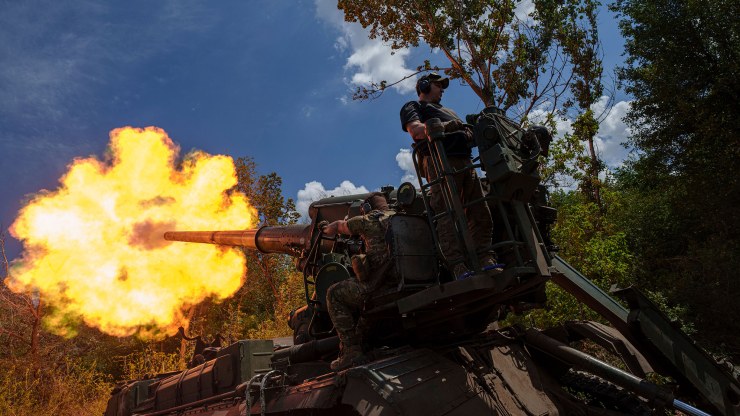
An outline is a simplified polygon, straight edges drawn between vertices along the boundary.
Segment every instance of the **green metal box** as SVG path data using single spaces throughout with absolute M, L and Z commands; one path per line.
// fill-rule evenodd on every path
M 267 372 L 271 370 L 271 358 L 273 354 L 274 345 L 272 340 L 241 340 L 233 344 L 220 350 L 218 356 L 223 356 L 230 355 L 234 366 L 237 385 L 250 380 L 254 375 Z

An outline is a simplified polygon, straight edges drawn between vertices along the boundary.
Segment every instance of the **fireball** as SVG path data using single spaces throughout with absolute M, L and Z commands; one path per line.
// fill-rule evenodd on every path
M 199 151 L 190 154 L 178 165 L 179 149 L 163 130 L 153 127 L 142 129 L 126 127 L 111 131 L 108 156 L 103 160 L 93 157 L 73 160 L 56 190 L 39 192 L 20 211 L 10 230 L 12 235 L 22 241 L 24 249 L 20 258 L 12 262 L 10 276 L 5 282 L 12 290 L 36 293 L 50 306 L 46 323 L 56 332 L 65 335 L 73 335 L 73 329 L 61 323 L 79 320 L 112 335 L 125 336 L 133 334 L 174 333 L 179 325 L 186 325 L 185 310 L 208 297 L 226 299 L 241 286 L 245 277 L 245 261 L 241 251 L 208 245 L 165 242 L 162 236 L 165 230 L 188 229 L 241 229 L 255 227 L 258 215 L 243 194 L 229 191 L 237 182 L 233 160 L 227 156 L 212 156 Z

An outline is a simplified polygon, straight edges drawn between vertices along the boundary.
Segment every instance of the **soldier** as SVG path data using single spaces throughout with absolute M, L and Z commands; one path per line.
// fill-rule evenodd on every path
M 364 240 L 365 254 L 352 256 L 352 267 L 357 278 L 344 280 L 333 285 L 327 291 L 327 308 L 341 343 L 340 356 L 331 363 L 331 370 L 338 371 L 366 361 L 362 349 L 362 331 L 357 324 L 367 295 L 393 281 L 392 261 L 386 242 L 386 233 L 388 226 L 388 221 L 394 212 L 390 210 L 383 194 L 378 192 L 371 195 L 364 201 L 362 210 L 364 215 L 354 217 L 347 220 L 339 220 L 325 226 L 322 231 L 328 235 L 342 234 L 349 235 L 359 235 Z
M 400 113 L 402 129 L 410 134 L 416 146 L 423 174 L 429 182 L 439 177 L 433 164 L 427 140 L 429 139 L 424 122 L 436 117 L 441 120 L 447 134 L 442 142 L 451 168 L 457 171 L 472 164 L 471 155 L 472 131 L 466 127 L 454 111 L 440 104 L 444 91 L 449 85 L 449 79 L 433 72 L 419 78 L 416 88 L 419 99 L 405 104 Z M 492 240 L 493 226 L 489 208 L 484 202 L 474 204 L 466 209 L 467 223 L 474 243 L 478 250 L 477 254 L 481 267 L 491 266 L 497 263 L 490 248 Z M 440 247 L 448 268 L 458 278 L 470 271 L 463 262 L 459 262 L 463 257 L 455 234 L 453 220 L 449 215 L 438 219 L 436 226 Z M 482 188 L 474 169 L 467 169 L 452 176 L 463 204 L 482 198 Z M 431 187 L 430 206 L 437 213 L 446 212 L 447 208 L 439 183 Z

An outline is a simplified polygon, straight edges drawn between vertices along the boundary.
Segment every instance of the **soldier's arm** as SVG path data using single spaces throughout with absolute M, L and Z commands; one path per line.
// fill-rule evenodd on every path
M 415 142 L 427 140 L 428 138 L 426 130 L 426 126 L 418 120 L 413 120 L 406 124 L 405 127 L 408 132 L 412 138 Z
M 325 227 L 322 230 L 324 234 L 331 236 L 338 234 L 351 235 L 351 233 L 347 225 L 347 221 L 343 220 L 338 220 L 329 224 Z

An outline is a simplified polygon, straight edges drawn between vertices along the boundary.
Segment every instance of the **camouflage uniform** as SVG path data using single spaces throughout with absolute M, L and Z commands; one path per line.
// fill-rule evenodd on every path
M 326 298 L 327 308 L 343 348 L 360 348 L 362 341 L 362 331 L 356 327 L 366 296 L 381 287 L 396 283 L 393 278 L 394 270 L 389 266 L 392 264 L 386 241 L 386 233 L 388 225 L 388 221 L 395 212 L 373 210 L 369 214 L 351 218 L 347 221 L 347 225 L 353 235 L 360 235 L 364 240 L 366 254 L 352 256 L 352 265 L 357 279 L 349 279 L 336 283 L 328 289 Z

